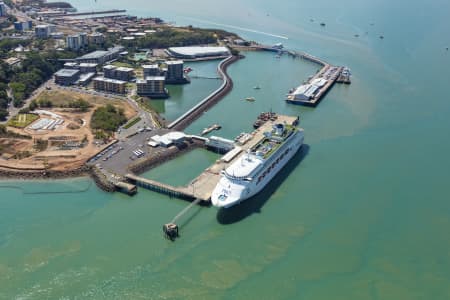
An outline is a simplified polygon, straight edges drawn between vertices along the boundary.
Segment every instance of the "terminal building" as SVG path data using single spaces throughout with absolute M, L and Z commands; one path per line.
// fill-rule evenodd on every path
M 189 81 L 185 78 L 183 68 L 184 62 L 181 60 L 175 60 L 173 61 L 166 61 L 165 64 L 167 65 L 166 78 L 166 83 L 171 84 L 175 84 L 186 83 Z
M 137 89 L 137 94 L 141 96 L 148 96 L 154 98 L 166 98 L 169 96 L 168 91 L 165 87 L 165 76 L 148 76 L 144 79 L 140 79 L 136 81 Z
M 190 46 L 188 47 L 172 47 L 167 49 L 168 54 L 173 57 L 187 59 L 191 59 L 211 57 L 226 57 L 230 55 L 230 51 L 227 47 L 219 46 Z
M 80 71 L 75 69 L 61 69 L 54 74 L 56 84 L 67 86 L 73 84 L 78 80 L 80 75 Z
M 145 78 L 149 76 L 159 76 L 161 75 L 161 71 L 158 65 L 159 64 L 154 64 L 150 65 L 144 65 L 142 66 L 144 75 L 144 79 Z
M 92 52 L 77 58 L 76 60 L 80 63 L 90 63 L 103 64 L 106 62 L 116 59 L 119 55 L 119 53 L 123 51 L 124 47 L 120 46 L 116 46 L 107 50 L 108 51 L 99 50 Z
M 107 78 L 115 79 L 125 81 L 130 81 L 134 75 L 134 69 L 132 68 L 122 67 L 118 67 L 111 65 L 107 65 L 103 67 L 104 77 Z
M 147 144 L 152 147 L 159 146 L 159 145 L 166 148 L 171 146 L 174 145 L 182 144 L 186 139 L 190 138 L 187 136 L 182 132 L 173 131 L 161 136 L 159 135 L 155 135 L 151 137 L 151 141 Z
M 317 93 L 320 89 L 323 86 L 328 82 L 326 79 L 322 78 L 317 78 L 313 80 L 310 83 L 299 86 L 292 94 L 293 98 L 296 100 L 303 100 L 303 101 L 312 99 Z
M 97 77 L 93 79 L 94 87 L 94 89 L 98 91 L 103 91 L 111 93 L 121 94 L 125 94 L 126 92 L 126 84 L 127 82 L 119 80 L 102 77 Z

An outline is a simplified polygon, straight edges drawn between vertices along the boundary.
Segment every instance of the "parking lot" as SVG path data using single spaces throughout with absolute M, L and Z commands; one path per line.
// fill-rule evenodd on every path
M 154 148 L 147 145 L 153 135 L 162 135 L 170 131 L 166 129 L 154 129 L 150 131 L 146 130 L 137 131 L 136 134 L 128 138 L 121 139 L 116 143 L 104 150 L 88 162 L 88 165 L 95 165 L 105 173 L 124 175 L 128 172 L 128 167 L 137 161 L 144 160 L 148 156 L 163 152 L 167 149 L 159 146 Z

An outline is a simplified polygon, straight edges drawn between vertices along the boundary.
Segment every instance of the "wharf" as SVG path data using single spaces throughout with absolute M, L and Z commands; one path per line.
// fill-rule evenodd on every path
M 94 15 L 105 14 L 120 13 L 124 13 L 127 11 L 124 9 L 111 9 L 113 10 L 94 11 L 87 12 L 71 13 L 64 13 L 51 15 L 54 17 L 68 17 L 81 16 Z
M 286 101 L 290 103 L 303 105 L 308 106 L 316 106 L 320 102 L 323 97 L 340 77 L 343 69 L 343 67 L 338 67 L 327 64 L 325 64 L 321 70 L 317 73 L 309 80 L 307 84 L 309 84 L 316 79 L 322 78 L 327 80 L 326 84 L 318 88 L 318 90 L 311 99 L 296 99 L 294 94 L 288 94 Z
M 276 48 L 272 46 L 257 44 L 252 44 L 248 46 L 234 46 L 237 50 L 250 51 L 252 50 L 257 51 L 264 51 L 277 52 L 279 55 L 286 54 L 294 58 L 298 58 L 312 62 L 321 66 L 321 69 L 314 76 L 304 83 L 304 85 L 309 85 L 316 79 L 322 78 L 328 81 L 322 86 L 318 87 L 316 92 L 311 96 L 307 98 L 306 97 L 296 98 L 294 94 L 291 92 L 287 95 L 286 102 L 308 106 L 316 106 L 335 83 L 341 83 L 350 84 L 350 72 L 342 72 L 349 69 L 342 67 L 334 66 L 319 58 L 305 52 L 296 51 Z
M 137 185 L 163 194 L 188 200 L 201 199 L 200 203 L 209 203 L 213 191 L 220 179 L 221 175 L 220 176 L 221 171 L 225 169 L 240 157 L 237 154 L 226 162 L 223 158 L 219 159 L 211 166 L 205 170 L 197 177 L 186 186 L 173 186 L 145 178 L 132 174 L 125 175 L 125 178 L 130 182 Z M 243 152 L 247 151 L 253 147 L 264 138 L 264 132 L 272 130 L 272 126 L 276 123 L 291 124 L 291 125 L 298 121 L 298 117 L 281 115 L 277 115 L 277 119 L 274 121 L 268 120 L 250 134 L 251 138 L 244 144 L 239 146 Z

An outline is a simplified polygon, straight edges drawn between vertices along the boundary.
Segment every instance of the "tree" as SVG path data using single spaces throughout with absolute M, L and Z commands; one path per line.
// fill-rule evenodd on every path
M 8 111 L 4 109 L 0 109 L 0 121 L 2 121 L 6 120 L 7 116 L 9 115 Z

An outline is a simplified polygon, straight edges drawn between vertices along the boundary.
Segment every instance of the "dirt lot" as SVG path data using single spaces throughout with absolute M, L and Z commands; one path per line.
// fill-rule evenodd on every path
M 103 105 L 109 103 L 124 109 L 127 118 L 132 118 L 136 113 L 132 107 L 125 101 L 116 100 L 70 92 L 62 91 L 45 91 L 39 96 L 51 101 L 56 105 L 64 105 L 71 100 L 82 99 L 87 101 L 93 105 L 87 112 L 81 112 L 68 108 L 60 108 L 44 109 L 60 116 L 65 122 L 58 126 L 53 130 L 32 130 L 29 126 L 23 129 L 8 127 L 8 130 L 18 133 L 32 136 L 32 140 L 4 139 L 0 139 L 0 145 L 4 154 L 0 161 L 0 167 L 20 169 L 38 169 L 69 170 L 80 167 L 91 157 L 100 151 L 106 145 L 98 145 L 94 144 L 94 137 L 90 129 L 90 125 L 91 117 L 95 108 Z M 29 157 L 21 159 L 14 159 L 10 157 L 17 151 L 30 151 L 32 155 Z M 38 139 L 48 142 L 44 151 L 38 151 L 33 147 Z M 47 115 L 41 115 L 41 118 L 47 118 Z M 83 143 L 87 138 L 87 143 Z
M 120 100 L 101 97 L 96 95 L 84 94 L 71 91 L 59 90 L 46 90 L 41 93 L 36 99 L 38 102 L 42 100 L 48 100 L 52 102 L 54 107 L 60 107 L 67 106 L 71 102 L 77 100 L 84 100 L 95 106 L 110 104 L 112 104 L 117 107 L 122 107 L 125 111 L 125 115 L 129 118 L 136 114 L 133 108 L 124 101 Z

